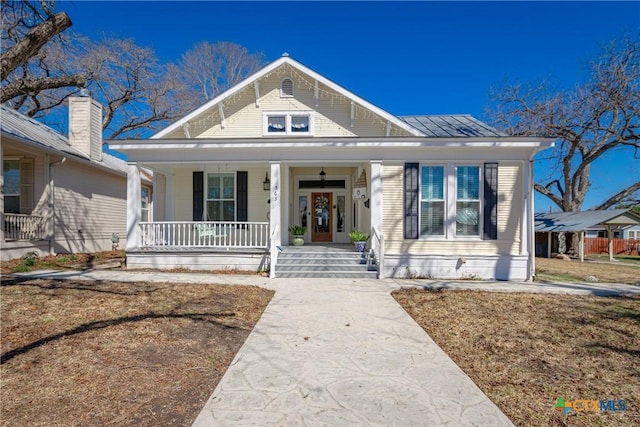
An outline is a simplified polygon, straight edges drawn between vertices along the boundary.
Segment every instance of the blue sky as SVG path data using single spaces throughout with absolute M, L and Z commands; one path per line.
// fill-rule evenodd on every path
M 443 114 L 468 113 L 485 120 L 485 109 L 489 102 L 489 90 L 506 82 L 534 82 L 540 79 L 550 79 L 560 87 L 571 87 L 587 78 L 585 63 L 598 53 L 600 45 L 611 39 L 640 29 L 640 2 L 268 2 L 189 2 L 159 1 L 127 2 L 57 1 L 58 9 L 67 11 L 73 22 L 73 30 L 93 38 L 104 33 L 134 38 L 139 45 L 152 47 L 162 61 L 173 61 L 199 41 L 233 41 L 253 51 L 263 51 L 268 61 L 276 60 L 283 52 L 333 81 L 392 114 Z M 592 173 L 592 189 L 584 209 L 597 204 L 613 191 L 640 178 L 640 161 L 631 157 L 614 154 L 603 159 Z M 536 194 L 536 210 L 548 210 L 551 202 Z M 540 162 L 535 174 L 544 174 L 547 166 Z

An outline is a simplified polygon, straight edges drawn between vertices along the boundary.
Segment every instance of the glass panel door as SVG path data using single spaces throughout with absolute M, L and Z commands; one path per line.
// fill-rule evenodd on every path
M 332 193 L 312 193 L 312 198 L 313 204 L 311 213 L 312 213 L 311 225 L 312 233 L 312 242 L 332 242 Z

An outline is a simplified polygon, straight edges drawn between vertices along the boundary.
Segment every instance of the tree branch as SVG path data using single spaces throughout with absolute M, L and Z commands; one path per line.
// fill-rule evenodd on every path
M 607 209 L 625 200 L 624 199 L 640 189 L 640 181 L 639 181 L 616 194 L 598 206 L 591 210 L 602 210 Z
M 0 88 L 0 103 L 3 103 L 17 96 L 32 93 L 36 93 L 44 90 L 72 86 L 84 86 L 88 78 L 85 74 L 77 74 L 75 75 L 66 75 L 57 77 L 35 78 L 27 78 L 14 81 Z
M 5 80 L 8 75 L 20 65 L 25 63 L 39 52 L 42 47 L 52 38 L 72 25 L 70 18 L 64 11 L 54 15 L 34 28 L 21 40 L 16 44 L 0 55 L 0 80 Z

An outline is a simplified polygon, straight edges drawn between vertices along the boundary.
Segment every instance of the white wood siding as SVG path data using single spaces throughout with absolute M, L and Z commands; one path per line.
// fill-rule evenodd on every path
M 67 162 L 54 168 L 53 173 L 56 185 L 55 192 L 55 230 L 56 240 L 54 250 L 58 252 L 90 252 L 110 250 L 112 233 L 118 233 L 122 240 L 126 235 L 126 177 L 117 175 L 92 167 L 72 161 Z

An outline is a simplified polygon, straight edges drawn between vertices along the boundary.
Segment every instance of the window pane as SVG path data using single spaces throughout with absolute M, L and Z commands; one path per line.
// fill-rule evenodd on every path
M 222 221 L 222 217 L 221 202 L 219 201 L 208 201 L 207 204 L 207 208 L 208 218 L 205 218 L 205 220 L 210 221 Z
M 207 197 L 209 199 L 220 199 L 220 189 L 221 185 L 220 180 L 220 176 L 215 174 L 208 174 Z
M 4 191 L 5 195 L 20 195 L 20 160 L 4 160 L 3 163 Z
M 461 235 L 472 236 L 479 235 L 479 202 L 462 202 L 458 201 L 456 204 L 456 234 Z
M 222 203 L 222 207 L 223 211 L 222 213 L 223 217 L 222 221 L 234 221 L 235 219 L 235 202 L 233 201 L 223 201 Z
M 300 225 L 304 227 L 307 227 L 307 223 L 308 203 L 307 196 L 300 196 L 299 199 L 299 209 L 300 215 L 299 219 L 300 221 Z
M 440 200 L 444 199 L 444 166 L 430 166 L 428 167 L 423 167 L 421 180 L 422 200 L 430 200 L 435 199 Z
M 344 232 L 344 226 L 345 204 L 345 196 L 338 196 L 337 199 L 337 232 Z
M 457 200 L 479 200 L 479 193 L 480 189 L 479 178 L 479 166 L 457 166 Z
M 222 198 L 225 199 L 233 199 L 234 197 L 235 192 L 234 187 L 234 179 L 233 175 L 224 175 L 222 179 L 223 179 L 223 194 Z
M 20 212 L 20 197 L 18 196 L 13 196 L 5 195 L 4 198 L 4 212 L 6 213 L 10 213 L 19 214 Z
M 141 205 L 142 209 L 147 209 L 150 197 L 149 194 L 149 189 L 145 187 L 141 187 Z
M 421 202 L 420 233 L 422 235 L 444 235 L 444 201 L 436 202 L 425 202 Z
M 283 132 L 283 134 L 286 130 L 286 123 L 285 116 L 269 116 L 268 119 L 268 132 Z
M 291 119 L 291 132 L 309 132 L 309 116 L 292 116 Z

